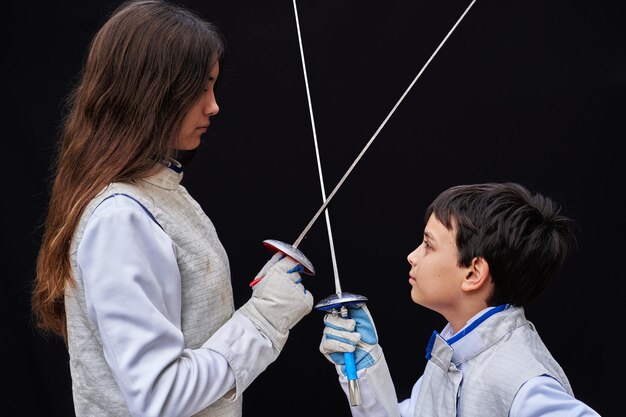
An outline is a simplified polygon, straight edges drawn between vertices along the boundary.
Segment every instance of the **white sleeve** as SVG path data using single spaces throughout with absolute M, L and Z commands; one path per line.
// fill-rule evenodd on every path
M 357 406 L 350 406 L 352 417 L 401 417 L 394 385 L 384 356 L 381 352 L 381 356 L 372 367 L 362 369 L 357 372 L 359 387 L 361 395 L 361 404 Z M 340 384 L 346 395 L 349 399 L 348 382 L 346 375 L 340 375 L 339 380 Z
M 421 376 L 414 385 L 412 389 L 410 398 L 406 399 L 399 403 L 399 407 L 400 411 L 402 417 L 408 417 L 413 415 L 413 411 L 416 407 L 416 403 L 418 398 L 422 380 Z
M 599 414 L 582 402 L 567 393 L 560 383 L 553 378 L 548 376 L 539 376 L 529 380 L 520 388 L 513 401 L 509 415 L 509 417 L 599 417 Z
M 107 199 L 97 208 L 89 220 L 77 253 L 79 273 L 83 279 L 89 319 L 97 326 L 103 344 L 104 354 L 131 413 L 138 416 L 189 416 L 210 405 L 234 387 L 235 378 L 226 359 L 218 353 L 205 347 L 193 350 L 185 348 L 181 326 L 181 299 L 180 276 L 173 244 L 169 237 L 150 217 L 138 203 L 126 197 L 120 196 Z

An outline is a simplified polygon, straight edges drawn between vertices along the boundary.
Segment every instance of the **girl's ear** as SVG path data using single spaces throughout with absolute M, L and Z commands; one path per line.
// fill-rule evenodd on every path
M 472 260 L 465 278 L 462 284 L 462 291 L 475 291 L 480 289 L 491 283 L 491 279 L 489 265 L 485 258 L 481 257 L 474 257 Z

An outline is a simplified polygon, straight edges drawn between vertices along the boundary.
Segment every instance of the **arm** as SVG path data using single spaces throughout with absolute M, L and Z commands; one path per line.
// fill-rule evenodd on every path
M 375 417 L 401 416 L 395 390 L 382 349 L 378 343 L 378 336 L 370 313 L 366 305 L 349 307 L 351 319 L 345 319 L 328 313 L 324 319 L 325 326 L 320 346 L 320 351 L 336 368 L 342 388 L 348 397 L 348 381 L 345 373 L 344 352 L 354 352 L 356 368 L 361 392 L 362 404 L 350 408 L 353 417 Z
M 147 214 L 137 202 L 125 197 L 115 197 L 104 201 L 95 211 L 88 223 L 78 249 L 77 257 L 79 272 L 83 278 L 87 310 L 90 319 L 97 328 L 102 344 L 104 355 L 129 410 L 134 415 L 166 415 L 175 416 L 190 415 L 214 402 L 232 388 L 235 379 L 225 359 L 220 355 L 207 349 L 186 349 L 181 328 L 181 299 L 180 276 L 174 247 L 169 237 Z
M 299 272 L 303 270 L 302 266 L 289 257 L 285 257 L 280 253 L 276 253 L 266 264 L 257 275 L 251 298 L 238 310 L 230 320 L 215 333 L 204 346 L 224 356 L 233 370 L 236 380 L 236 389 L 233 399 L 238 397 L 263 370 L 278 357 L 287 340 L 290 329 L 312 310 L 313 296 L 302 286 Z M 250 344 L 249 338 L 243 337 L 247 333 L 254 334 L 254 345 Z
M 237 395 L 277 357 L 280 351 L 267 334 L 260 331 L 248 317 L 238 312 L 199 349 L 186 349 L 180 326 L 180 276 L 171 240 L 137 203 L 127 198 L 110 198 L 100 206 L 89 221 L 78 250 L 79 272 L 83 278 L 89 318 L 97 326 L 103 347 L 105 358 L 132 414 L 145 416 L 158 415 L 179 416 L 190 415 L 206 407 L 236 387 Z M 309 299 L 297 299 L 293 303 L 304 312 L 295 318 L 292 325 L 311 309 L 312 297 L 308 294 Z M 267 282 L 285 281 L 285 270 L 271 274 L 273 279 Z M 291 279 L 287 279 L 292 286 L 296 286 Z
M 582 402 L 568 394 L 558 381 L 551 377 L 545 375 L 530 379 L 522 386 L 516 395 L 511 406 L 509 417 L 599 417 L 599 414 Z

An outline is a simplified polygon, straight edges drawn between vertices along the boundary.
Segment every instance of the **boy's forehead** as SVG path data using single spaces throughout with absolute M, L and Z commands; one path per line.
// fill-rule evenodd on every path
M 451 229 L 448 229 L 437 217 L 433 212 L 430 216 L 426 225 L 424 229 L 424 235 L 429 238 L 436 240 L 440 240 L 443 236 L 456 233 L 456 221 L 452 216 L 451 220 Z

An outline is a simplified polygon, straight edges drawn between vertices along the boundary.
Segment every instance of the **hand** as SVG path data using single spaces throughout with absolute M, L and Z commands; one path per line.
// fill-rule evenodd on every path
M 277 350 L 281 351 L 287 339 L 289 331 L 295 325 L 307 314 L 313 309 L 313 296 L 302 286 L 300 273 L 304 268 L 290 257 L 286 257 L 281 253 L 276 253 L 259 272 L 254 281 L 252 297 L 239 310 L 254 323 L 257 328 L 270 339 Z
M 250 282 L 249 286 L 254 287 L 265 275 L 268 269 L 285 256 L 282 252 L 276 252 L 257 274 L 254 279 Z M 298 272 L 303 272 L 299 270 Z
M 344 352 L 353 352 L 357 371 L 361 369 L 368 368 L 375 364 L 381 358 L 382 350 L 378 343 L 378 337 L 372 317 L 366 305 L 348 306 L 350 319 L 343 318 L 336 314 L 326 314 L 324 318 L 325 327 L 319 349 L 331 363 L 335 364 L 339 375 L 346 375 L 344 356 Z

